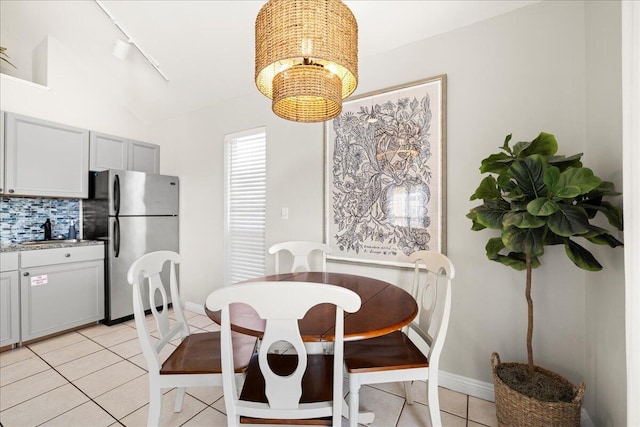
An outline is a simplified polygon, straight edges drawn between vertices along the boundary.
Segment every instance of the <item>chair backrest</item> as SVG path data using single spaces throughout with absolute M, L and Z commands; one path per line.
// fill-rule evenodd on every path
M 332 248 L 327 244 L 321 242 L 309 241 L 288 241 L 275 244 L 269 248 L 268 252 L 275 255 L 275 274 L 280 274 L 280 251 L 287 251 L 292 255 L 293 261 L 290 272 L 303 271 L 311 271 L 309 259 L 312 252 L 317 251 L 321 251 L 321 271 L 326 272 L 326 255 L 332 253 Z
M 418 251 L 410 254 L 410 260 L 415 264 L 412 294 L 418 303 L 419 313 L 416 320 L 410 326 L 429 346 L 428 358 L 431 366 L 437 366 L 447 332 L 451 308 L 451 281 L 455 275 L 455 269 L 451 262 L 445 255 L 430 251 Z
M 304 282 L 251 282 L 221 288 L 210 294 L 205 304 L 209 310 L 221 310 L 221 343 L 223 374 L 223 383 L 227 415 L 232 417 L 242 415 L 260 418 L 288 419 L 303 418 L 313 418 L 332 415 L 335 421 L 340 419 L 342 409 L 344 312 L 355 312 L 360 308 L 361 302 L 360 297 L 353 291 L 333 285 Z M 300 403 L 302 392 L 302 378 L 307 366 L 307 353 L 298 326 L 298 322 L 310 308 L 323 303 L 336 305 L 336 320 L 333 365 L 333 401 L 321 406 L 309 403 Z M 269 404 L 261 404 L 254 402 L 244 402 L 239 400 L 235 382 L 232 373 L 234 372 L 229 310 L 229 304 L 240 302 L 250 305 L 266 323 L 258 356 L 259 366 L 265 381 L 265 393 Z M 271 345 L 280 341 L 285 341 L 293 347 L 297 355 L 297 366 L 286 376 L 279 375 L 273 371 L 267 359 Z
M 176 264 L 180 264 L 180 255 L 171 251 L 158 251 L 146 254 L 139 258 L 130 266 L 127 276 L 129 283 L 133 285 L 133 305 L 135 322 L 140 342 L 147 365 L 150 374 L 158 373 L 162 364 L 159 354 L 166 344 L 175 339 L 178 334 L 183 338 L 189 335 L 189 328 L 183 313 L 179 297 L 176 273 Z M 171 298 L 174 313 L 177 320 L 174 324 L 170 325 L 167 294 L 160 275 L 166 262 L 170 263 L 169 279 Z M 160 339 L 156 344 L 156 339 L 152 337 L 145 317 L 144 300 L 146 296 L 149 300 L 150 307 Z M 159 293 L 162 301 L 160 312 L 156 307 L 156 297 Z

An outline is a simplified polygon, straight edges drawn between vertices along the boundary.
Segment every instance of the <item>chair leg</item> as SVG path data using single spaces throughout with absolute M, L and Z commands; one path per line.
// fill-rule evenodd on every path
M 411 390 L 412 382 L 410 381 L 405 381 L 404 383 L 403 381 L 403 386 L 405 394 L 405 397 L 407 404 L 413 404 L 414 402 L 412 394 L 412 388 Z
M 350 375 L 349 378 L 349 427 L 357 427 L 358 423 L 359 403 L 359 398 L 360 384 L 359 380 L 356 375 Z
M 149 409 L 147 427 L 156 427 L 159 425 L 162 408 L 162 391 L 160 387 L 150 382 L 149 399 L 150 397 L 149 405 Z
M 176 390 L 176 397 L 175 401 L 174 412 L 181 412 L 184 398 L 186 390 L 186 387 L 178 387 Z
M 437 375 L 433 375 L 432 372 L 427 382 L 427 395 L 428 405 L 431 421 L 432 427 L 442 427 L 442 423 L 440 413 L 439 403 L 438 386 Z

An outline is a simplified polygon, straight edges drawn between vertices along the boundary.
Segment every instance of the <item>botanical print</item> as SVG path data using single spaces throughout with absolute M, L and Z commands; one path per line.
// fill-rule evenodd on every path
M 334 250 L 334 257 L 358 261 L 400 264 L 408 262 L 408 255 L 419 250 L 441 250 L 441 174 L 442 132 L 441 125 L 442 81 L 436 80 L 389 93 L 375 95 L 345 104 L 342 113 L 327 125 L 327 240 Z

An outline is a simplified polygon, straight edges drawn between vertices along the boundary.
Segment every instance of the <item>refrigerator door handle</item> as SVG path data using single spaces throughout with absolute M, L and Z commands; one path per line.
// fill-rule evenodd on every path
M 113 205 L 114 205 L 115 215 L 117 216 L 119 215 L 120 207 L 120 184 L 119 175 L 115 173 L 114 181 L 113 198 L 114 196 Z
M 120 248 L 120 228 L 119 219 L 116 217 L 114 222 L 113 229 L 114 254 L 114 258 L 119 256 Z

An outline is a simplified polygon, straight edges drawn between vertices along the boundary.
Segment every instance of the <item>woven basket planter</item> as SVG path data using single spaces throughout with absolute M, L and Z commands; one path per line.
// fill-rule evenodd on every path
M 535 399 L 522 394 L 513 389 L 501 380 L 497 374 L 498 365 L 507 366 L 523 365 L 518 363 L 501 363 L 498 353 L 493 352 L 491 356 L 491 361 L 494 383 L 496 413 L 499 427 L 580 427 L 580 417 L 581 403 L 585 389 L 584 382 L 577 388 L 563 377 L 551 371 L 535 366 L 535 370 L 556 378 L 571 386 L 575 392 L 575 397 L 572 402 L 546 402 Z

